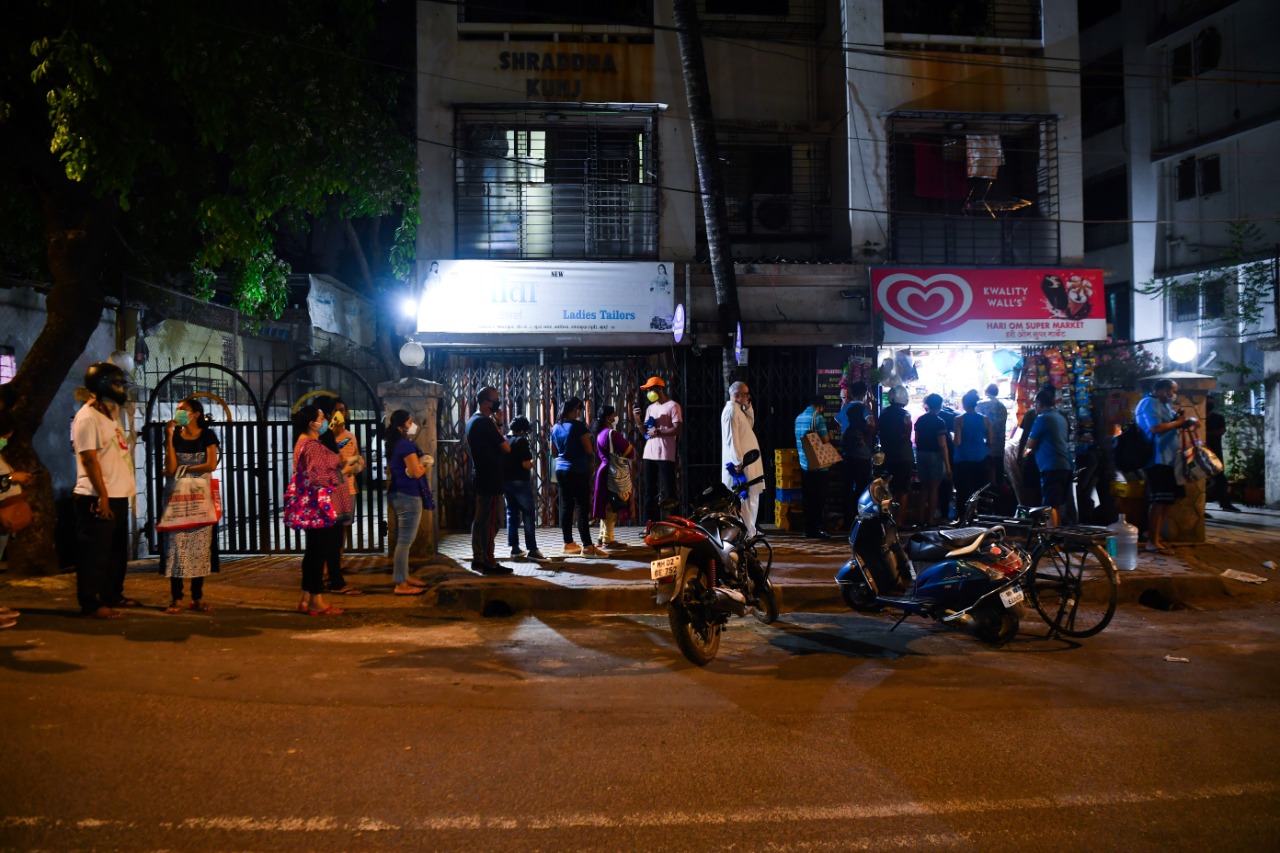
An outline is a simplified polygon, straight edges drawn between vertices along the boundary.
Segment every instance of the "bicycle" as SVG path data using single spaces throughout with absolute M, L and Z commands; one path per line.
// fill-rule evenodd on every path
M 1011 537 L 1023 533 L 1032 564 L 1023 581 L 1023 588 L 1033 607 L 1049 628 L 1049 637 L 1087 638 L 1103 631 L 1113 618 L 1117 606 L 1119 580 L 1115 564 L 1106 547 L 1106 541 L 1110 533 L 1106 528 L 1086 526 L 1047 527 L 1048 508 L 1029 510 L 1020 508 L 1020 516 L 1013 519 L 979 518 L 986 522 L 1003 524 Z

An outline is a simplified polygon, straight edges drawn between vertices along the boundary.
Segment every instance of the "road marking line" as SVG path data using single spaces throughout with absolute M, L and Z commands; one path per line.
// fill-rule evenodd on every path
M 333 817 L 193 817 L 176 824 L 182 831 L 201 830 L 256 832 L 324 832 L 339 831 L 376 832 L 410 830 L 431 831 L 552 830 L 580 828 L 618 829 L 840 821 L 914 817 L 939 817 L 968 814 L 1107 807 L 1149 804 L 1168 804 L 1216 799 L 1280 794 L 1280 782 L 1254 782 L 1204 787 L 1178 792 L 1169 791 L 1057 794 L 1002 800 L 985 800 L 862 804 L 852 803 L 830 806 L 786 806 L 730 812 L 661 811 L 627 815 L 612 815 L 598 812 L 570 813 L 523 817 L 480 814 L 418 818 L 398 824 L 366 816 L 346 821 Z M 68 819 L 37 816 L 0 816 L 0 828 L 55 828 L 100 829 L 106 827 L 128 829 L 141 828 L 136 822 L 91 818 Z M 937 844 L 952 843 L 948 836 L 939 835 Z M 909 836 L 918 843 L 920 836 Z

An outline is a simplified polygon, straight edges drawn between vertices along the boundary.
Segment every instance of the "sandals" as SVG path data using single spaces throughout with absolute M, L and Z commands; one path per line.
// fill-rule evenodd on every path
M 110 620 L 119 619 L 123 617 L 122 613 L 106 606 L 102 606 L 95 610 L 82 614 L 87 618 L 102 620 Z
M 358 596 L 364 594 L 363 590 L 358 588 L 348 585 L 338 589 L 331 589 L 327 591 L 331 594 L 343 595 L 350 596 Z
M 141 603 L 138 601 L 127 597 L 121 599 L 112 606 L 116 607 L 131 608 L 140 607 Z
M 202 599 L 195 599 L 191 603 L 186 609 L 193 611 L 209 614 L 213 612 L 213 607 L 205 603 L 204 603 Z
M 180 613 L 183 609 L 182 599 L 173 599 L 171 603 L 164 611 L 167 614 L 175 614 Z
M 426 588 L 413 586 L 412 591 L 404 592 L 393 590 L 393 594 L 397 596 L 423 596 L 426 592 Z
M 342 615 L 345 611 L 332 605 L 329 605 L 322 609 L 313 609 L 307 608 L 306 613 L 310 616 L 335 616 Z
M 429 585 L 425 582 L 414 578 L 409 578 L 406 582 L 408 585 L 425 589 Z

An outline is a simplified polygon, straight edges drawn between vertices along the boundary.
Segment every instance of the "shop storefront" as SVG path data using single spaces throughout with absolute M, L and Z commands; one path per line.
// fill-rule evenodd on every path
M 873 304 L 882 345 L 876 362 L 883 403 L 890 388 L 905 386 L 913 419 L 924 413 L 923 398 L 932 392 L 942 396 L 945 408 L 961 411 L 961 396 L 973 389 L 984 399 L 986 387 L 994 384 L 1008 412 L 1004 439 L 1010 444 L 1038 389 L 1050 384 L 1058 391 L 1059 409 L 1070 425 L 1071 452 L 1081 465 L 1092 465 L 1097 436 L 1094 408 L 1094 342 L 1106 340 L 1105 303 L 1101 270 L 1050 268 L 1024 269 L 877 269 L 872 271 Z

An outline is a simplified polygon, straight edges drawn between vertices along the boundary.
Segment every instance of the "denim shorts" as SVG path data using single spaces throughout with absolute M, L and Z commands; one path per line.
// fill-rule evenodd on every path
M 941 482 L 946 476 L 946 467 L 942 452 L 917 452 L 917 471 L 918 479 L 923 482 L 928 481 Z

